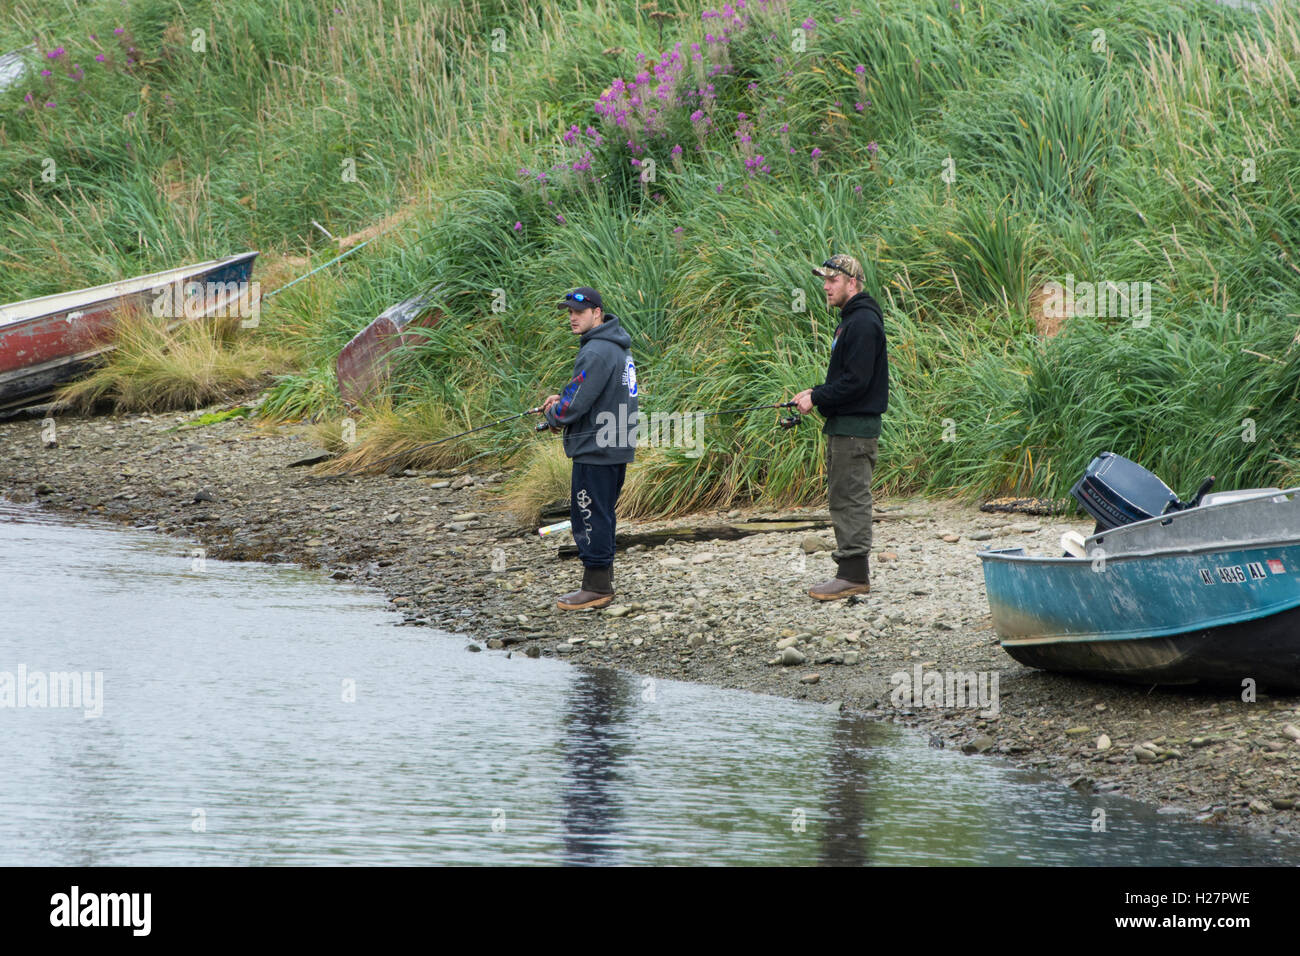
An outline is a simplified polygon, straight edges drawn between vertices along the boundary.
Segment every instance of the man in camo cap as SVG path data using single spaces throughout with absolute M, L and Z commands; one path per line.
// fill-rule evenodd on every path
M 872 537 L 872 507 L 871 478 L 877 459 L 881 420 L 888 403 L 888 366 L 882 312 L 876 301 L 864 290 L 865 273 L 857 258 L 837 253 L 812 272 L 822 280 L 828 307 L 840 309 L 840 320 L 833 337 L 826 383 L 804 390 L 794 397 L 798 410 L 807 415 L 815 407 L 825 417 L 826 457 L 829 508 L 838 548 L 831 554 L 838 567 L 835 577 L 808 590 L 809 596 L 826 602 L 869 592 L 869 559 Z

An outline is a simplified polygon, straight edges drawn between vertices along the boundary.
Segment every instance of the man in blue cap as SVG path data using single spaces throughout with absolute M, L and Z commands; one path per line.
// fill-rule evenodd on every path
M 832 556 L 837 565 L 836 577 L 811 588 L 807 593 L 816 600 L 831 601 L 869 592 L 869 557 L 872 539 L 872 507 L 871 478 L 877 459 L 881 420 L 888 403 L 888 366 L 882 312 L 875 300 L 863 290 L 865 275 L 862 265 L 854 257 L 840 254 L 829 257 L 813 274 L 822 279 L 828 307 L 840 309 L 840 321 L 833 336 L 826 383 L 800 392 L 794 399 L 799 412 L 809 414 L 814 406 L 825 416 L 826 454 L 829 508 L 837 544 Z
M 612 566 L 615 555 L 615 507 L 624 482 L 627 465 L 634 459 L 638 408 L 636 372 L 629 350 L 631 338 L 614 314 L 605 314 L 599 292 L 589 287 L 580 287 L 567 294 L 556 306 L 567 311 L 570 329 L 580 342 L 571 380 L 560 394 L 549 395 L 543 403 L 543 414 L 552 428 L 564 428 L 564 452 L 572 460 L 570 525 L 584 568 L 581 588 L 557 599 L 557 606 L 564 610 L 605 607 L 614 597 Z

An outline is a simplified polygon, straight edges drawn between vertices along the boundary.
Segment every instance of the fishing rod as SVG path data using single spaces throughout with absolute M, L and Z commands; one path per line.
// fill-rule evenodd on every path
M 743 407 L 730 408 L 703 412 L 683 413 L 683 420 L 688 415 L 702 417 L 747 413 L 760 410 L 792 408 L 796 407 L 796 402 L 792 400 L 786 402 Z M 797 412 L 779 419 L 778 423 L 782 429 L 791 429 L 801 423 L 802 418 Z M 599 433 L 602 429 L 595 429 L 581 432 L 569 433 L 569 437 L 581 437 L 586 435 Z M 535 430 L 539 433 L 554 428 L 547 422 L 542 422 L 537 425 Z
M 362 466 L 333 475 L 315 476 L 328 480 L 340 479 L 371 470 L 378 464 L 407 457 L 424 450 L 480 431 L 507 423 L 529 415 L 542 413 L 543 408 L 538 406 L 516 414 L 386 456 Z M 793 401 L 788 402 L 722 409 L 704 412 L 690 413 L 701 417 L 740 414 L 759 410 L 793 408 L 797 404 Z M 778 424 L 785 430 L 798 426 L 802 419 L 795 413 L 779 420 Z M 582 432 L 571 433 L 569 437 L 579 437 L 598 433 L 603 429 L 595 429 Z M 540 422 L 536 428 L 537 433 L 553 428 L 548 422 Z
M 510 422 L 528 415 L 541 413 L 543 407 L 539 406 L 519 413 L 460 432 L 437 440 L 422 444 L 412 448 L 380 458 L 363 466 L 333 475 L 317 476 L 328 479 L 339 479 L 370 470 L 381 463 L 409 456 L 415 453 L 440 444 L 464 437 L 479 431 L 501 425 Z

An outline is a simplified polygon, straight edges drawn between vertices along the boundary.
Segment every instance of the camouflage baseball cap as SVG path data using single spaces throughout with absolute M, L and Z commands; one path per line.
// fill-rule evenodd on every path
M 820 277 L 828 277 L 834 272 L 838 272 L 865 283 L 865 273 L 862 266 L 856 258 L 845 254 L 836 254 L 827 259 L 820 268 L 813 269 L 813 275 Z

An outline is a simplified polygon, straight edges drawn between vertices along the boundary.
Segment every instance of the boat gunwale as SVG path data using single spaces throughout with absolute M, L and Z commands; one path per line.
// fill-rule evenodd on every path
M 246 259 L 250 261 L 259 255 L 259 251 L 249 251 L 186 266 L 180 266 L 143 275 L 114 280 L 94 286 L 8 303 L 0 304 L 0 330 L 51 317 L 79 308 L 84 309 L 104 303 L 108 303 L 183 280 L 188 275 L 205 273 Z M 65 307 L 52 308 L 38 313 L 31 313 L 30 308 L 42 304 L 49 305 L 60 299 L 69 300 Z M 172 277 L 151 286 L 143 283 L 163 276 Z M 76 299 L 90 293 L 96 293 L 98 297 Z M 24 306 L 21 312 L 11 315 L 6 313 Z M 118 288 L 139 283 L 139 288 Z

